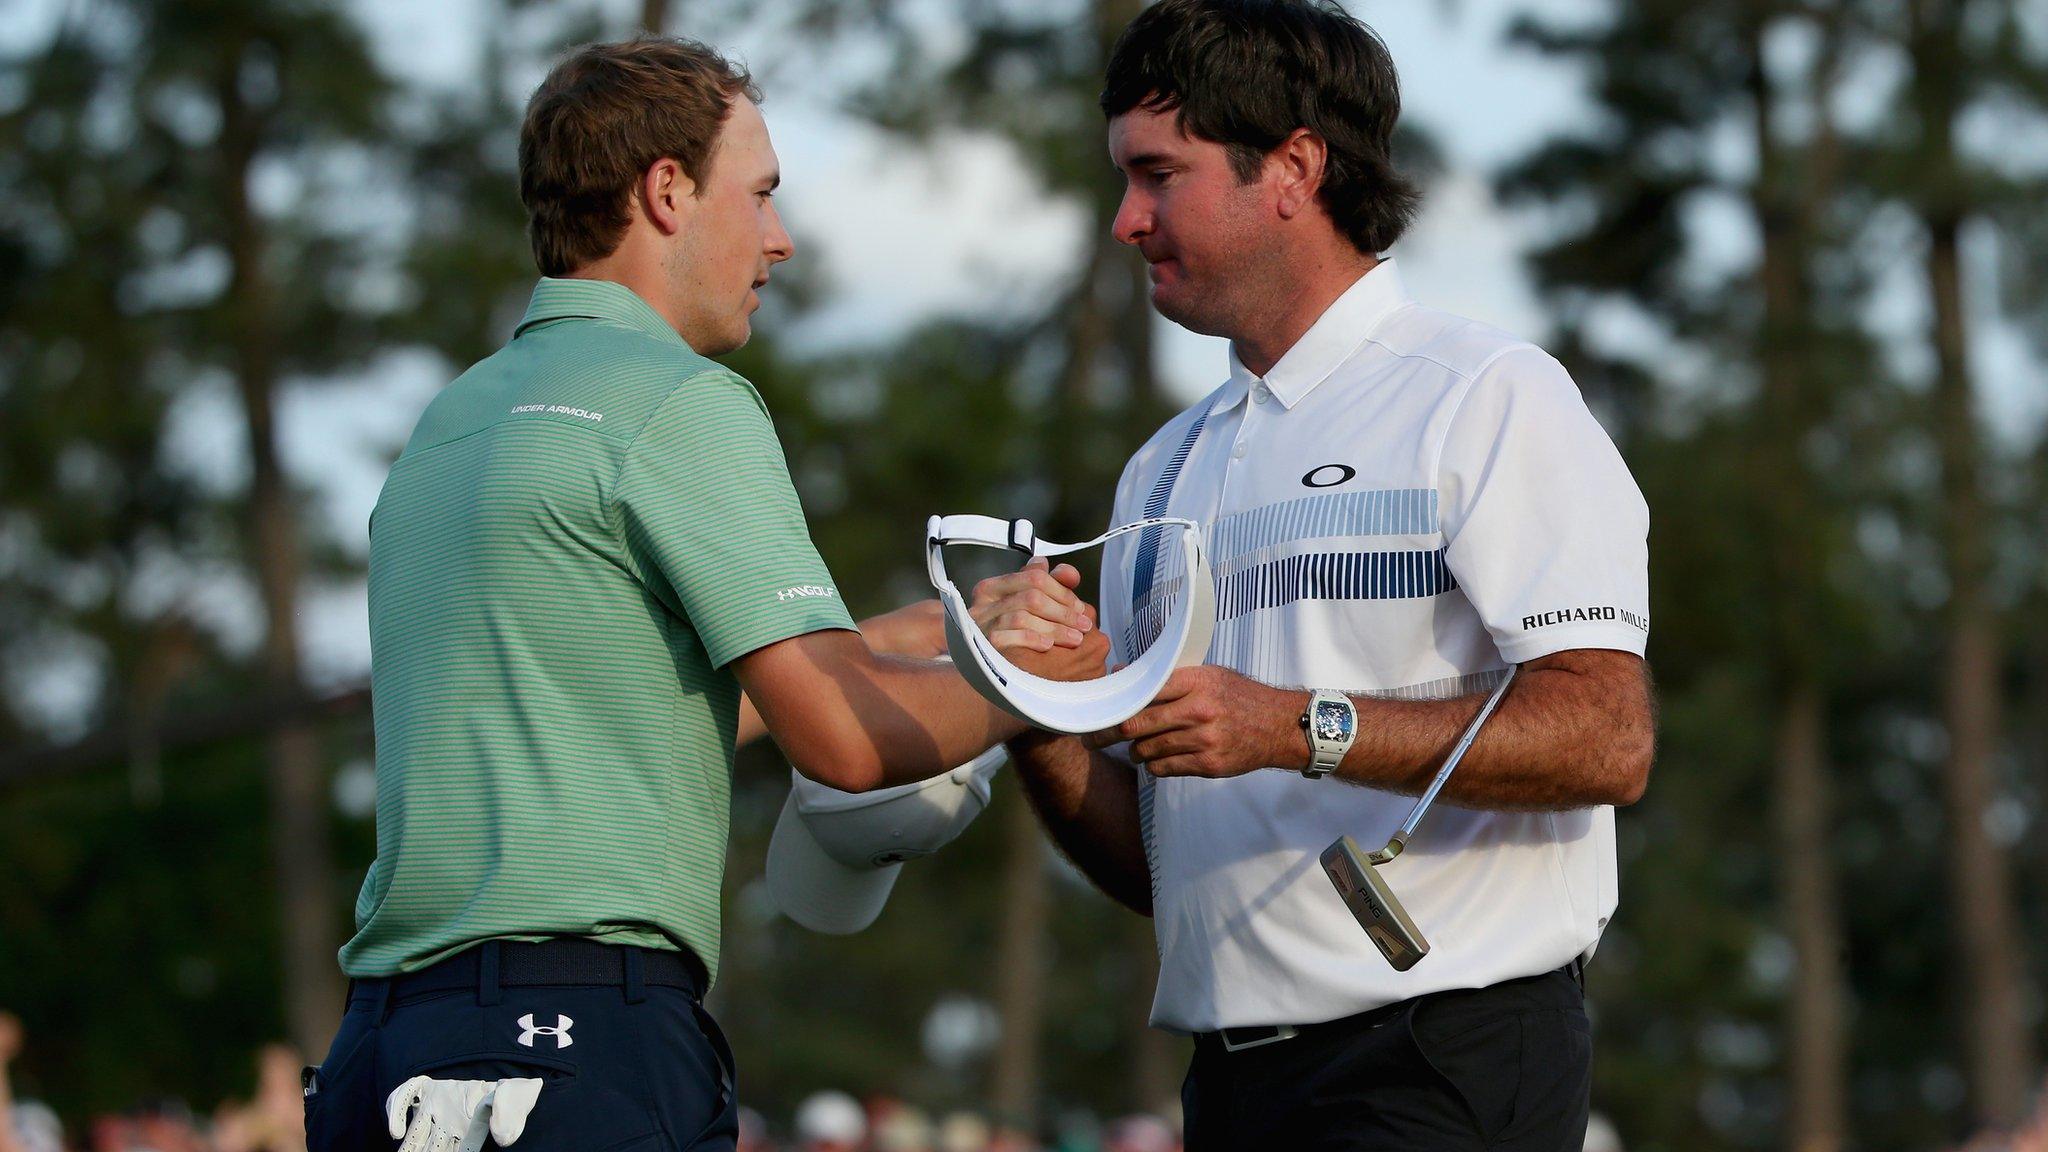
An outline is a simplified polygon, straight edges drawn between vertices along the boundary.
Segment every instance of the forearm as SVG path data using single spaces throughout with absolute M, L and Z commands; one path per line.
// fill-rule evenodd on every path
M 1007 744 L 1025 791 L 1042 824 L 1059 847 L 1107 896 L 1144 915 L 1152 913 L 1149 867 L 1145 855 L 1138 814 L 1136 774 L 1128 764 L 1086 746 L 1078 738 L 1030 730 Z
M 875 653 L 931 659 L 946 652 L 941 613 L 935 600 L 927 600 L 863 619 L 856 624 L 863 639 Z M 735 747 L 744 747 L 767 735 L 766 725 L 752 699 L 743 691 L 740 700 Z
M 767 728 L 752 700 L 746 693 L 741 692 L 736 733 L 734 744 L 735 748 L 743 748 L 767 735 Z
M 1616 652 L 1577 649 L 1532 661 L 1524 668 L 1442 792 L 1444 801 L 1469 808 L 1554 810 L 1633 803 L 1643 791 L 1654 746 L 1654 721 L 1646 670 L 1636 657 Z M 1486 697 L 1482 693 L 1445 700 L 1411 701 L 1356 696 L 1358 737 L 1335 773 L 1340 780 L 1415 795 L 1426 787 Z M 1308 692 L 1273 689 L 1258 700 L 1262 726 L 1269 732 L 1275 766 L 1295 771 L 1309 764 L 1309 745 L 1297 722 L 1308 701 Z
M 778 706 L 762 697 L 763 720 L 797 770 L 827 785 L 854 792 L 924 780 L 967 761 L 987 748 L 1020 733 L 1025 725 L 988 704 L 946 663 L 872 654 L 862 645 L 845 659 L 820 659 L 818 689 L 788 715 L 778 715 Z

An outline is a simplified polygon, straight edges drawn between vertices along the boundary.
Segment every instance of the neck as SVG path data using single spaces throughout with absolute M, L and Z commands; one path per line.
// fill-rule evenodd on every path
M 679 313 L 670 299 L 670 278 L 658 252 L 650 251 L 648 246 L 635 244 L 630 233 L 613 253 L 569 272 L 564 278 L 607 281 L 620 284 L 633 292 L 644 301 L 687 341 Z
M 1251 326 L 1248 333 L 1232 336 L 1232 347 L 1240 362 L 1256 376 L 1264 377 L 1340 296 L 1380 262 L 1376 256 L 1356 252 L 1346 246 L 1344 251 L 1330 253 L 1286 270 L 1294 289 L 1275 298 L 1271 311 Z

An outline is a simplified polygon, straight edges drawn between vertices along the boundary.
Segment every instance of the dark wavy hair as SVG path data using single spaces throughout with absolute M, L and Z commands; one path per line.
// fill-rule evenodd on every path
M 1181 128 L 1193 137 L 1225 145 L 1240 182 L 1253 180 L 1264 157 L 1300 127 L 1325 140 L 1328 159 L 1318 199 L 1346 237 L 1362 253 L 1377 254 L 1392 246 L 1413 220 L 1420 202 L 1419 190 L 1392 164 L 1391 141 L 1400 106 L 1398 77 L 1389 51 L 1372 30 L 1327 0 L 1164 0 L 1138 15 L 1119 36 L 1112 50 L 1099 106 L 1110 119 L 1139 107 L 1158 113 L 1177 112 Z

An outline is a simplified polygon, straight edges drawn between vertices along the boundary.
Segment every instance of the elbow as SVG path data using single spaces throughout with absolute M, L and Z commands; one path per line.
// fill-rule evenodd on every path
M 1608 794 L 1602 801 L 1615 807 L 1628 807 L 1638 802 L 1646 792 L 1654 756 L 1654 742 L 1649 739 L 1630 742 L 1627 747 L 1617 749 L 1608 774 L 1609 785 Z
M 840 740 L 804 741 L 801 746 L 786 747 L 785 752 L 796 771 L 812 781 L 843 792 L 863 793 L 883 786 L 885 771 L 874 749 L 863 742 Z

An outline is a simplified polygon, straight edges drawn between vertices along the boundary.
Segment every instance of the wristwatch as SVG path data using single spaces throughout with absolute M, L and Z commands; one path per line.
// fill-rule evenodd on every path
M 1312 692 L 1308 705 L 1299 718 L 1299 724 L 1307 738 L 1311 753 L 1311 763 L 1301 771 L 1305 778 L 1318 779 L 1328 775 L 1340 764 L 1355 739 L 1357 724 L 1356 707 L 1348 696 L 1339 692 L 1319 689 Z

